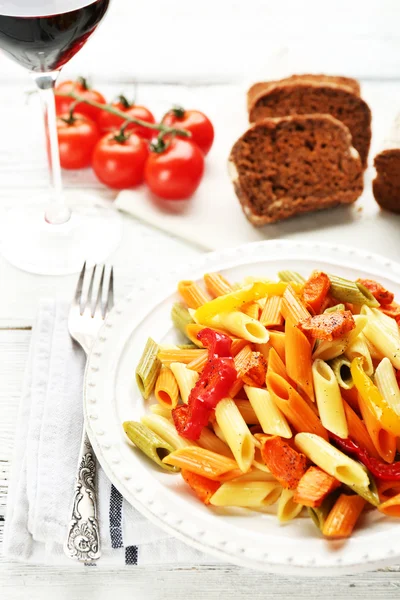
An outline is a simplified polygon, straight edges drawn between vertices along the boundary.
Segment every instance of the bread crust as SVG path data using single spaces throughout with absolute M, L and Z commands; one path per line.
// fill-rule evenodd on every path
M 372 183 L 373 192 L 375 199 L 380 206 L 384 209 L 394 213 L 400 214 L 400 148 L 392 148 L 384 150 L 376 155 L 374 160 L 374 164 L 376 171 L 376 176 Z

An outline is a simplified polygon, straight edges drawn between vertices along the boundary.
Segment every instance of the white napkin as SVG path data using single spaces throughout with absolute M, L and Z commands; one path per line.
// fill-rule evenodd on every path
M 82 391 L 85 357 L 83 351 L 70 338 L 67 328 L 68 307 L 51 301 L 46 301 L 41 304 L 33 332 L 18 418 L 13 466 L 10 480 L 3 552 L 7 558 L 37 563 L 74 565 L 65 555 L 62 548 L 68 525 L 83 422 Z M 125 501 L 100 468 L 98 472 L 99 513 L 102 553 L 98 566 L 118 564 L 212 563 L 216 561 L 174 539 L 146 519 Z

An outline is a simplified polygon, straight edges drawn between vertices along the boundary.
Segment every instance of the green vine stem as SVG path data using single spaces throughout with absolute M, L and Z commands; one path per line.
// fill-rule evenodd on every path
M 72 91 L 70 92 L 62 92 L 56 91 L 55 93 L 57 96 L 70 98 L 76 101 L 75 103 L 77 104 L 82 102 L 120 117 L 124 120 L 153 130 L 159 132 L 159 138 L 169 134 L 176 135 L 183 137 L 191 137 L 191 133 L 183 129 L 178 129 L 173 127 L 169 127 L 161 123 L 157 124 L 153 124 L 130 116 L 109 104 L 102 104 L 84 97 Z

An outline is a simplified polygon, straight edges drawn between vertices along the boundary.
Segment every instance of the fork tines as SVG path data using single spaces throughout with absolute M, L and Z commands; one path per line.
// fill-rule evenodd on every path
M 105 278 L 106 269 L 106 265 L 94 265 L 91 271 L 89 286 L 86 294 L 84 294 L 84 284 L 87 265 L 85 261 L 79 277 L 76 289 L 74 301 L 79 305 L 80 313 L 82 316 L 87 308 L 90 308 L 91 317 L 100 316 L 104 319 L 108 311 L 113 307 L 114 301 L 114 289 L 113 291 L 114 282 L 113 267 L 111 266 L 108 278 Z M 108 284 L 106 281 L 108 279 Z

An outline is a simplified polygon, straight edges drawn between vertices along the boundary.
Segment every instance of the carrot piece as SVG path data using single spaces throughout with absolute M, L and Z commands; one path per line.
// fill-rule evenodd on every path
M 341 494 L 335 503 L 328 516 L 324 524 L 322 531 L 323 535 L 332 538 L 341 538 L 350 536 L 359 517 L 365 506 L 366 502 L 364 499 L 357 495 L 351 495 Z
M 293 500 L 300 504 L 311 507 L 319 507 L 325 498 L 333 491 L 340 486 L 340 482 L 336 479 L 319 468 L 317 467 L 311 466 L 302 477 L 294 494 Z
M 181 474 L 184 480 L 191 488 L 199 499 L 206 505 L 210 504 L 210 500 L 212 496 L 219 488 L 221 484 L 217 481 L 213 481 L 201 475 L 192 472 L 185 469 L 181 469 Z
M 386 289 L 379 283 L 374 280 L 368 279 L 358 279 L 357 282 L 361 284 L 368 289 L 379 303 L 381 305 L 389 305 L 393 302 L 394 298 L 394 294 Z
M 245 384 L 255 387 L 261 387 L 265 385 L 266 376 L 267 370 L 267 363 L 261 352 L 252 352 L 248 363 L 243 371 L 242 370 L 241 377 Z
M 330 313 L 325 313 L 304 319 L 299 322 L 298 326 L 305 334 L 310 334 L 316 339 L 332 341 L 344 335 L 355 328 L 355 322 L 352 313 L 349 311 L 338 311 Z
M 386 315 L 396 320 L 399 325 L 400 319 L 400 306 L 397 302 L 392 302 L 392 303 L 384 305 L 379 308 L 380 311 Z
M 232 287 L 226 279 L 219 273 L 210 273 L 204 275 L 204 280 L 207 290 L 213 298 L 223 295 L 227 294 L 233 291 Z
M 296 489 L 302 477 L 307 469 L 307 460 L 305 455 L 292 448 L 285 440 L 278 436 L 268 436 L 257 436 L 261 443 L 261 455 L 264 462 L 272 474 L 281 484 L 285 488 L 292 489 Z
M 315 314 L 320 312 L 330 288 L 330 281 L 328 276 L 324 273 L 315 271 L 305 283 L 302 294 L 302 298 L 307 307 Z
M 347 402 L 342 397 L 349 433 L 349 437 L 361 446 L 366 449 L 371 456 L 378 458 L 379 456 L 369 435 L 365 425 Z

